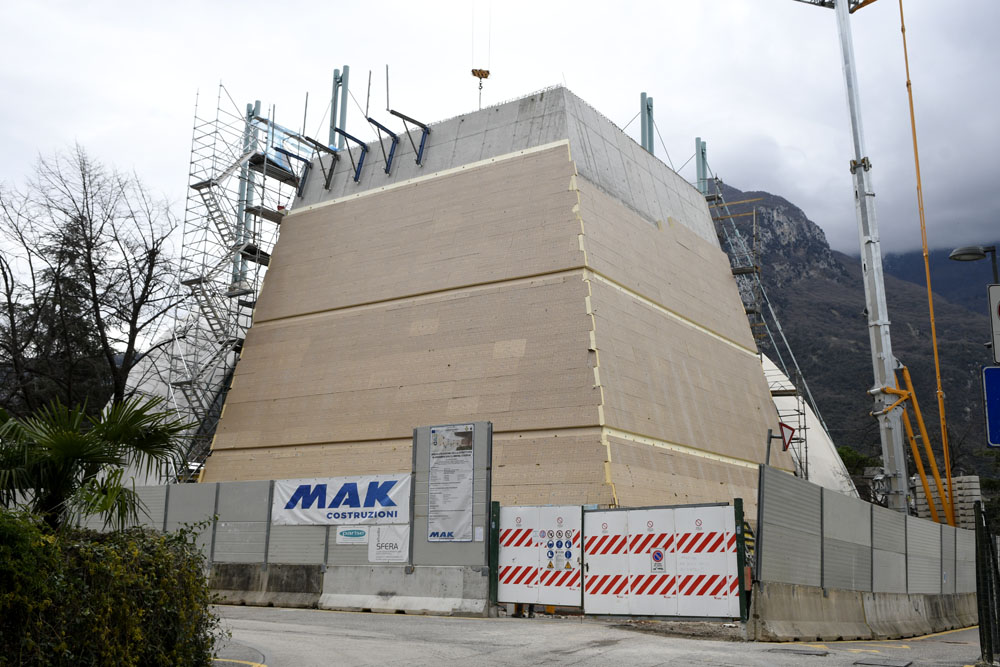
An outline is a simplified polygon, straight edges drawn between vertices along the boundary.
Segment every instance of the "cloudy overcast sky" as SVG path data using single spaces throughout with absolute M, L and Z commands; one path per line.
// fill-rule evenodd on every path
M 834 11 L 789 0 L 671 0 L 613 3 L 532 1 L 418 2 L 243 2 L 0 2 L 0 92 L 1 180 L 17 185 L 30 171 L 37 157 L 78 142 L 103 162 L 136 171 L 182 213 L 196 93 L 204 110 L 214 108 L 220 80 L 236 101 L 276 105 L 278 122 L 299 129 L 305 96 L 309 92 L 308 134 L 323 138 L 333 68 L 350 64 L 353 95 L 364 105 L 368 75 L 372 70 L 371 109 L 385 108 L 385 66 L 389 66 L 392 106 L 427 123 L 476 109 L 478 94 L 471 67 L 491 69 L 483 94 L 484 105 L 522 96 L 547 85 L 564 84 L 622 127 L 636 115 L 641 90 L 654 97 L 656 122 L 673 164 L 679 167 L 693 155 L 695 135 L 707 140 L 709 164 L 726 182 L 741 189 L 762 189 L 787 197 L 824 229 L 833 247 L 856 255 L 858 246 L 848 162 L 852 156 Z M 1000 240 L 998 93 L 1000 3 L 995 0 L 904 0 L 930 244 L 939 247 Z M 871 160 L 884 253 L 919 247 L 914 171 L 897 0 L 880 0 L 852 16 L 868 154 Z M 370 133 L 353 104 L 347 128 L 366 139 Z M 693 161 L 679 171 L 689 180 L 694 179 Z M 657 139 L 656 152 L 666 162 L 666 153 Z M 638 120 L 626 132 L 638 138 Z

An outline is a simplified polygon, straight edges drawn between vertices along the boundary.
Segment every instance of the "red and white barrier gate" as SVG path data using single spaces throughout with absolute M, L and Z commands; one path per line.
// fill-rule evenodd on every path
M 723 617 L 739 617 L 739 608 L 734 508 L 729 505 L 684 508 L 658 508 L 633 510 L 588 511 L 584 515 L 584 612 L 596 614 L 665 615 Z
M 544 507 L 501 507 L 498 584 L 498 601 L 566 606 L 580 606 L 582 581 L 581 534 L 581 508 L 577 506 L 548 506 Z

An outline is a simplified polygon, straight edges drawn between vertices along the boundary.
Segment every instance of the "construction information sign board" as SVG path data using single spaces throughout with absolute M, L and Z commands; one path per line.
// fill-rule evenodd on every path
M 473 540 L 473 503 L 474 455 L 473 446 L 474 424 L 468 424 L 430 427 L 428 507 L 428 542 L 469 542 Z
M 272 523 L 276 525 L 398 524 L 410 522 L 411 474 L 398 474 L 283 480 L 275 480 L 272 508 Z
M 986 419 L 986 425 L 987 445 L 992 448 L 1000 448 L 1000 366 L 988 366 L 983 368 L 984 408 Z
M 409 525 L 379 525 L 372 528 L 371 537 L 368 543 L 368 562 L 385 563 L 403 563 L 408 562 L 409 550 Z

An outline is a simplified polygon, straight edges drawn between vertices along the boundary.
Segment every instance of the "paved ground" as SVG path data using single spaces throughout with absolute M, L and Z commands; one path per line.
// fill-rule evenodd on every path
M 730 665 L 734 666 L 809 665 L 820 667 L 847 665 L 973 665 L 979 655 L 978 632 L 975 628 L 899 641 L 774 644 L 682 638 L 621 628 L 621 621 L 541 618 L 529 619 L 480 619 L 227 606 L 219 606 L 224 626 L 232 632 L 232 638 L 221 650 L 216 667 L 263 665 L 268 667 L 433 665 L 500 665 L 648 666 L 657 665 Z

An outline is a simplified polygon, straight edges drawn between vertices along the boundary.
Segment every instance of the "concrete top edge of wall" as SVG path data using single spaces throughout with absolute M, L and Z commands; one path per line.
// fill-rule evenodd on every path
M 422 130 L 411 125 L 409 139 L 402 127 L 396 128 L 399 139 L 389 173 L 378 140 L 369 144 L 363 165 L 355 178 L 355 170 L 361 156 L 360 148 L 340 151 L 328 190 L 325 186 L 324 168 L 329 169 L 329 158 L 314 160 L 301 194 L 294 203 L 292 210 L 343 198 L 347 196 L 520 151 L 564 140 L 569 142 L 571 157 L 584 177 L 652 221 L 673 217 L 717 247 L 718 242 L 706 202 L 696 189 L 589 104 L 561 85 L 510 101 L 428 125 L 430 129 L 420 164 L 416 163 L 415 145 L 419 149 Z M 384 135 L 386 156 L 391 140 Z

